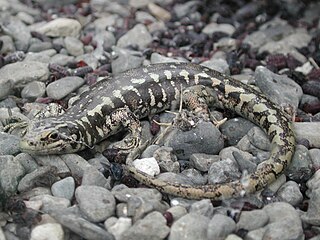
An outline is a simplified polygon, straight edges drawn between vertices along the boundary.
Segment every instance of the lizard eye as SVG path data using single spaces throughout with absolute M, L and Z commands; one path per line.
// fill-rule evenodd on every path
M 52 132 L 54 133 L 49 134 L 48 138 L 50 138 L 52 140 L 57 140 L 59 136 L 60 135 L 56 132 Z

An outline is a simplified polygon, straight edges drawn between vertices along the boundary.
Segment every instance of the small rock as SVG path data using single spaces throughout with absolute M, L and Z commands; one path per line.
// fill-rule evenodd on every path
M 240 217 L 240 218 L 236 225 L 237 225 L 237 229 L 244 229 L 250 231 L 263 227 L 268 223 L 269 219 L 269 218 L 265 211 L 263 210 L 253 210 L 251 211 L 242 211 Z
M 109 190 L 111 190 L 111 185 L 109 177 L 107 180 L 105 177 L 100 171 L 95 168 L 91 166 L 89 167 L 87 167 L 84 171 L 81 184 L 82 186 L 87 185 L 99 186 L 105 188 Z
M 207 235 L 208 225 L 210 221 L 211 220 L 207 217 L 198 214 L 192 213 L 190 213 L 185 215 L 173 223 L 170 234 L 168 239 L 171 240 L 192 240 L 196 239 L 201 240 L 205 240 L 207 239 Z
M 293 206 L 297 206 L 302 202 L 303 198 L 303 196 L 301 192 L 300 191 L 299 185 L 295 182 L 293 181 L 289 181 L 282 185 L 280 189 L 278 190 L 277 195 L 281 200 L 286 202 L 292 205 Z
M 207 184 L 207 175 L 202 175 L 199 171 L 195 169 L 189 168 L 190 169 L 186 169 L 181 172 L 181 175 L 186 177 L 189 178 L 192 183 L 196 185 L 203 185 Z
M 30 240 L 45 240 L 43 239 L 50 240 L 64 240 L 64 233 L 63 229 L 61 225 L 57 223 L 47 223 L 45 224 L 39 225 L 32 229 L 31 236 Z
M 263 209 L 269 217 L 269 223 L 266 227 L 266 230 L 263 236 L 266 239 L 281 239 L 285 240 L 294 239 L 303 239 L 303 232 L 301 220 L 298 213 L 290 204 L 282 202 L 277 202 L 266 205 Z
M 240 117 L 236 117 L 226 121 L 225 123 L 221 125 L 220 130 L 224 136 L 226 136 L 228 144 L 231 145 L 236 145 L 242 137 L 244 137 L 252 127 L 257 126 L 248 120 Z
M 115 200 L 111 192 L 104 188 L 97 186 L 80 186 L 76 189 L 75 196 L 77 201 L 82 212 L 87 216 L 90 221 L 96 222 L 100 222 L 105 220 L 109 217 L 113 215 L 115 211 Z
M 3 155 L 5 156 L 0 156 L 0 188 L 5 192 L 7 196 L 10 196 L 16 193 L 19 182 L 21 178 L 25 175 L 25 171 L 23 167 L 17 159 L 16 160 L 13 156 L 7 155 Z
M 67 176 L 70 172 L 69 168 L 68 167 L 60 157 L 59 155 L 37 155 L 39 156 L 34 156 L 34 158 L 39 166 L 52 166 L 56 168 L 56 173 L 60 175 L 58 176 Z
M 111 48 L 113 49 L 112 55 L 113 59 L 111 63 L 112 71 L 115 74 L 123 72 L 129 69 L 140 67 L 143 61 L 142 55 L 138 52 L 125 49 L 123 49 L 116 47 Z
M 84 54 L 83 44 L 78 38 L 72 37 L 66 37 L 64 40 L 65 46 L 69 54 L 73 56 L 79 56 Z
M 61 158 L 66 164 L 70 170 L 72 174 L 72 176 L 75 176 L 82 177 L 85 169 L 91 166 L 85 159 L 80 156 L 76 154 L 65 154 L 60 156 Z
M 147 6 L 150 1 L 151 0 L 130 0 L 129 3 L 129 5 L 135 8 L 142 8 Z
M 151 3 L 148 4 L 148 8 L 151 14 L 154 16 L 158 19 L 164 21 L 169 21 L 171 19 L 171 15 L 170 12 L 169 12 L 163 8 L 151 2 Z
M 169 234 L 170 230 L 170 229 L 166 224 L 166 220 L 162 214 L 158 212 L 151 212 L 142 219 L 141 219 L 134 223 L 134 225 L 122 234 L 121 239 L 126 240 L 136 239 L 147 240 L 151 239 L 158 240 L 165 239 L 168 234 Z
M 202 215 L 207 217 L 211 219 L 212 218 L 214 209 L 212 204 L 210 200 L 208 199 L 205 199 L 198 201 L 192 204 L 189 210 L 189 213 L 194 213 Z
M 190 156 L 190 164 L 198 170 L 203 172 L 207 172 L 209 169 L 212 163 L 217 162 L 221 159 L 220 158 L 218 155 L 211 155 L 199 153 L 195 153 Z
M 294 122 L 293 125 L 293 129 L 295 133 L 296 141 L 300 142 L 298 141 L 308 140 L 310 148 L 320 148 L 320 123 L 318 122 Z
M 45 24 L 36 30 L 38 31 L 38 32 L 50 37 L 63 37 L 70 36 L 75 37 L 79 36 L 81 28 L 81 24 L 76 20 L 67 18 L 57 18 Z
M 182 4 L 175 4 L 173 8 L 173 10 L 177 17 L 179 19 L 185 16 L 194 11 L 198 4 L 200 4 L 199 1 L 189 1 Z
M 141 49 L 143 49 L 147 47 L 152 41 L 152 37 L 145 26 L 142 24 L 137 24 L 135 27 L 130 30 L 118 40 L 117 45 L 117 47 L 122 48 L 124 48 L 131 45 L 133 46 L 136 45 Z
M 224 239 L 231 233 L 236 230 L 236 225 L 234 221 L 231 218 L 221 214 L 215 214 L 208 224 L 208 229 L 207 233 L 208 239 Z
M 85 80 L 82 78 L 74 76 L 70 77 L 65 77 L 53 82 L 48 85 L 46 90 L 48 97 L 53 98 L 51 99 L 59 100 L 63 98 L 69 94 L 77 89 L 85 83 Z
M 173 150 L 171 147 L 161 147 L 155 151 L 153 155 L 154 157 L 157 161 L 158 162 L 161 169 L 166 172 L 173 172 L 178 173 L 180 168 L 179 164 L 177 161 L 177 157 L 174 155 Z
M 141 23 L 150 22 L 155 22 L 157 21 L 153 16 L 146 12 L 142 11 L 136 11 L 135 16 L 136 21 Z
M 15 88 L 24 86 L 26 84 L 32 81 L 45 81 L 49 78 L 49 73 L 48 64 L 39 62 L 31 61 L 21 62 L 17 62 L 5 65 L 0 70 L 1 79 L 0 80 L 0 89 L 3 87 L 5 91 L 0 95 L 0 99 L 5 98 L 10 91 Z
M 20 163 L 24 168 L 27 174 L 37 169 L 38 168 L 38 164 L 36 162 L 29 154 L 25 153 L 19 153 L 15 158 L 16 160 L 20 162 Z
M 73 62 L 74 61 L 74 57 L 72 56 L 70 56 L 63 54 L 58 53 L 51 57 L 50 61 L 48 62 L 51 64 L 57 64 L 63 66 L 67 65 L 69 62 Z
M 222 23 L 220 24 L 213 22 L 208 24 L 202 29 L 202 32 L 206 34 L 211 36 L 214 32 L 221 32 L 225 33 L 229 35 L 232 35 L 235 31 L 235 27 L 230 24 Z
M 319 226 L 320 224 L 320 189 L 312 189 L 312 191 L 310 195 L 310 198 L 307 212 L 303 215 L 302 214 L 301 218 L 303 221 L 304 222 L 313 225 Z
M 13 41 L 11 37 L 7 35 L 2 35 L 4 36 L 0 36 L 0 41 L 2 41 L 2 48 L 0 50 L 0 54 L 6 54 L 11 53 L 15 51 L 15 47 Z
M 153 157 L 154 152 L 161 147 L 158 145 L 149 145 L 143 152 L 141 155 L 141 158 L 149 158 Z
M 169 212 L 172 214 L 174 222 L 175 221 L 177 220 L 188 213 L 185 207 L 179 205 L 177 206 L 173 206 L 166 211 Z
M 181 60 L 179 60 L 161 55 L 158 53 L 155 52 L 151 54 L 150 60 L 152 64 L 159 63 L 164 63 L 177 62 L 181 62 Z
M 286 169 L 284 173 L 287 176 L 292 180 L 298 182 L 304 182 L 308 180 L 312 175 L 313 174 L 311 157 L 310 157 L 308 149 L 305 146 L 301 145 L 296 145 L 295 152 L 292 158 L 291 163 Z
M 272 72 L 264 67 L 260 66 L 256 68 L 255 75 L 256 84 L 260 88 L 262 92 L 276 103 L 283 107 L 288 107 L 288 105 L 296 110 L 300 100 L 302 96 L 302 90 L 300 86 L 291 79 L 284 75 L 279 75 Z
M 215 58 L 213 58 L 207 61 L 202 62 L 200 65 L 207 67 L 222 73 L 229 74 L 230 74 L 229 66 L 226 60 L 221 58 L 217 59 Z
M 320 149 L 314 148 L 309 150 L 309 155 L 310 155 L 313 166 L 313 168 L 317 170 L 320 169 Z
M 64 226 L 77 234 L 85 239 L 106 240 L 114 240 L 114 239 L 113 235 L 103 229 L 95 224 L 92 223 L 88 221 L 81 217 L 81 214 L 79 210 L 73 208 L 69 208 L 64 210 L 59 210 L 53 211 L 50 215 L 54 217 L 58 222 Z
M 42 211 L 49 214 L 54 211 L 59 210 L 65 209 L 69 207 L 70 205 L 70 201 L 64 198 L 56 197 L 49 195 L 40 195 L 38 196 L 37 196 L 30 198 L 30 201 L 40 201 L 42 202 L 42 206 L 41 211 Z
M 39 97 L 43 97 L 45 93 L 45 83 L 37 81 L 33 81 L 26 85 L 21 92 L 21 97 L 33 101 L 37 99 Z
M 52 166 L 42 166 L 44 167 L 39 167 L 35 170 L 32 172 L 25 175 L 20 181 L 18 187 L 18 191 L 23 192 L 39 186 L 51 186 L 52 183 L 56 181 L 58 177 L 56 175 L 56 168 Z
M 213 163 L 210 167 L 208 174 L 208 180 L 209 184 L 214 184 L 226 182 L 232 180 L 236 180 L 240 178 L 241 174 L 238 168 L 238 166 L 236 162 L 230 159 L 226 159 L 218 162 Z
M 3 155 L 14 155 L 20 152 L 19 141 L 20 138 L 14 135 L 13 135 L 6 133 L 2 133 L 1 131 L 0 136 L 0 156 Z
M 119 219 L 115 219 L 115 221 L 112 225 L 108 224 L 109 219 L 111 219 L 112 218 L 107 219 L 104 224 L 106 229 L 112 234 L 114 235 L 116 240 L 121 239 L 122 239 L 123 232 L 124 234 L 132 225 L 132 220 L 131 218 L 119 217 Z
M 197 126 L 189 131 L 183 131 L 179 129 L 175 129 L 169 133 L 165 141 L 164 145 L 173 148 L 176 155 L 179 159 L 189 159 L 191 154 L 196 153 L 216 154 L 223 148 L 224 144 L 223 137 L 218 128 L 214 126 L 211 122 L 200 122 Z M 212 141 L 213 138 L 216 141 Z
M 75 189 L 75 182 L 73 178 L 74 177 L 68 177 L 54 183 L 51 187 L 51 189 L 53 196 L 65 198 L 71 201 L 73 197 Z
M 160 173 L 160 168 L 156 159 L 152 157 L 153 158 L 149 158 L 137 159 L 132 162 L 134 163 L 132 163 L 135 168 L 149 175 L 154 177 Z
M 318 169 L 312 177 L 312 178 L 309 179 L 306 184 L 308 188 L 307 195 L 307 196 L 311 197 L 308 194 L 309 190 L 311 190 L 312 192 L 312 190 L 320 188 L 320 170 Z

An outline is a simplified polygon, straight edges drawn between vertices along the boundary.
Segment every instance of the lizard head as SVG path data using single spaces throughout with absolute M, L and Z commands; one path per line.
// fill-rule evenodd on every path
M 22 134 L 20 141 L 20 151 L 36 155 L 55 154 L 59 154 L 75 152 L 80 150 L 84 148 L 85 146 L 80 139 L 79 131 L 74 123 L 70 122 L 64 122 L 62 123 L 57 121 L 53 118 L 48 118 L 33 122 L 32 121 Z

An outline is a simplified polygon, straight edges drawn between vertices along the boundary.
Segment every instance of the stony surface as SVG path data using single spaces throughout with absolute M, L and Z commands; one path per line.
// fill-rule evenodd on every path
M 54 1 L 0 0 L 0 227 L 0 239 L 62 239 L 131 239 L 219 239 L 236 240 L 319 239 L 320 213 L 320 120 L 319 55 L 320 23 L 319 18 L 320 4 L 317 0 L 303 1 L 294 0 L 272 1 L 223 1 L 129 0 Z M 19 151 L 19 135 L 24 129 L 15 129 L 11 132 L 2 132 L 7 123 L 23 120 L 27 122 L 50 103 L 58 103 L 65 109 L 84 91 L 97 81 L 136 67 L 163 62 L 191 62 L 212 68 L 250 85 L 266 95 L 294 121 L 293 127 L 297 142 L 296 150 L 291 163 L 283 174 L 263 191 L 240 199 L 233 199 L 217 202 L 206 199 L 192 200 L 169 196 L 138 183 L 122 172 L 122 166 L 101 154 L 110 145 L 123 137 L 123 131 L 94 148 L 71 154 L 34 156 Z M 169 126 L 177 115 L 165 112 L 153 117 L 163 123 L 160 127 L 147 119 L 143 119 L 143 141 L 155 138 L 134 164 L 138 169 L 160 179 L 178 184 L 199 185 L 212 184 L 238 179 L 260 167 L 269 155 L 270 141 L 263 131 L 248 120 L 224 110 L 210 108 L 212 123 L 226 118 L 226 122 L 216 126 L 208 121 L 190 121 L 187 127 Z

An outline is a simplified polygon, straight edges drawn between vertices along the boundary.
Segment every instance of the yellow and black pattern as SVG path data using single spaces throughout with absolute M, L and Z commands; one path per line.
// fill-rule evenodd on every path
M 257 191 L 273 181 L 279 176 L 290 162 L 294 151 L 295 141 L 290 122 L 282 110 L 260 93 L 248 86 L 221 73 L 202 66 L 186 63 L 166 63 L 152 65 L 127 71 L 112 78 L 100 81 L 88 91 L 83 93 L 67 112 L 60 116 L 35 121 L 30 124 L 20 142 L 21 150 L 35 154 L 57 154 L 75 152 L 95 144 L 124 128 L 129 129 L 135 137 L 139 137 L 139 119 L 162 111 L 171 107 L 179 101 L 181 90 L 192 86 L 199 85 L 211 88 L 216 100 L 213 104 L 229 109 L 259 125 L 269 135 L 272 147 L 269 159 L 259 166 L 255 172 L 238 181 L 216 185 L 194 186 L 187 186 L 169 183 L 156 179 L 137 171 L 131 166 L 126 166 L 127 170 L 138 180 L 149 186 L 154 187 L 165 193 L 193 199 L 207 198 L 214 199 L 221 199 L 240 196 Z

